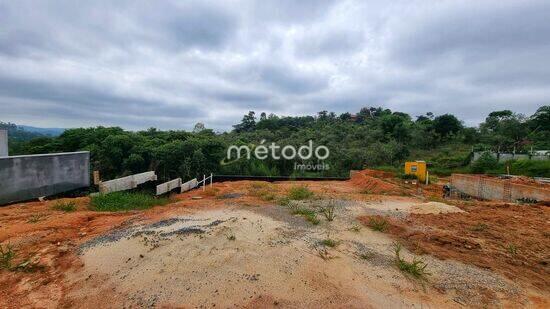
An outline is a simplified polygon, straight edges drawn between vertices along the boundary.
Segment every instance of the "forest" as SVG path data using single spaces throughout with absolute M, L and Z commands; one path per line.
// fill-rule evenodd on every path
M 528 153 L 532 150 L 550 150 L 550 106 L 541 106 L 533 115 L 527 116 L 507 110 L 491 112 L 478 127 L 466 127 L 460 119 L 450 114 L 436 115 L 432 113 L 416 116 L 379 107 L 364 107 L 357 114 L 321 111 L 317 115 L 290 117 L 251 111 L 229 132 L 215 132 L 199 122 L 192 131 L 175 130 L 163 131 L 153 128 L 143 131 L 128 131 L 118 127 L 100 127 L 67 129 L 61 135 L 54 137 L 31 133 L 19 129 L 13 124 L 0 122 L 0 126 L 9 130 L 10 155 L 67 152 L 84 150 L 91 151 L 92 169 L 99 170 L 103 180 L 155 169 L 161 181 L 178 177 L 188 179 L 210 173 L 228 175 L 348 176 L 351 169 L 376 168 L 399 171 L 406 160 L 427 160 L 432 174 L 445 176 L 453 172 L 504 173 L 506 167 L 490 156 L 485 156 L 471 165 L 472 151 L 492 151 Z M 275 142 L 279 145 L 305 146 L 309 140 L 329 148 L 330 156 L 322 162 L 268 158 L 264 160 L 255 159 L 242 159 L 227 165 L 219 164 L 227 155 L 227 148 L 232 145 L 254 145 Z M 550 161 L 526 160 L 506 163 L 512 174 L 550 177 Z M 330 167 L 320 171 L 295 171 L 295 163 L 324 164 Z

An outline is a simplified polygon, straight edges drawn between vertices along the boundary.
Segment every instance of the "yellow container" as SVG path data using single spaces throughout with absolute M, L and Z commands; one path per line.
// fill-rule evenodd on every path
M 426 161 L 415 161 L 413 162 L 405 162 L 405 174 L 411 174 L 416 175 L 419 181 L 424 182 L 425 182 L 427 173 Z

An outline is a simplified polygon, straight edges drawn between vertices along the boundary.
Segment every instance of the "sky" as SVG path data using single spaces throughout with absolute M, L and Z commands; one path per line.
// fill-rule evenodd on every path
M 198 121 L 217 131 L 229 130 L 250 110 L 281 115 L 312 115 L 322 110 L 356 113 L 363 106 L 378 106 L 408 113 L 414 117 L 431 111 L 436 115 L 452 113 L 469 125 L 478 125 L 491 111 L 508 109 L 531 116 L 538 107 L 550 104 L 550 1 L 434 1 L 340 1 L 320 0 L 204 1 L 0 1 L 0 121 L 44 127 L 119 126 L 133 131 L 153 127 L 161 129 L 191 129 Z

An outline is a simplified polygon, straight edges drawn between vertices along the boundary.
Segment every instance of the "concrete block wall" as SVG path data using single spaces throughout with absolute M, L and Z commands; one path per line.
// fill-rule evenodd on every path
M 90 152 L 73 152 L 71 153 L 64 153 L 0 157 L 0 205 L 32 199 L 44 196 L 48 196 L 80 188 L 89 187 L 90 183 Z
M 0 157 L 4 157 L 9 155 L 8 146 L 8 134 L 7 130 L 1 129 L 0 130 Z
M 159 195 L 164 194 L 173 190 L 174 189 L 181 187 L 182 181 L 183 180 L 180 178 L 175 179 L 156 186 L 156 195 Z
M 509 180 L 503 179 L 493 179 L 479 175 L 452 174 L 451 179 L 451 183 L 454 188 L 468 195 L 484 199 L 507 201 L 516 201 L 520 199 L 533 199 L 539 201 L 550 201 L 550 190 L 546 188 L 537 186 L 532 186 L 514 183 Z
M 154 171 L 151 171 L 142 173 L 128 176 L 107 181 L 99 183 L 99 191 L 102 193 L 107 193 L 121 191 L 129 190 L 135 188 L 139 185 L 149 181 L 156 181 L 157 177 Z

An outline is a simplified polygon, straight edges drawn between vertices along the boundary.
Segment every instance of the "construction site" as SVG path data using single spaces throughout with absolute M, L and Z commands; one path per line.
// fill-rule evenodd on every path
M 276 181 L 216 179 L 215 175 L 184 183 L 179 179 L 157 186 L 156 193 L 164 196 L 165 203 L 144 210 L 98 211 L 90 206 L 93 196 L 50 198 L 11 204 L 0 208 L 0 238 L 3 268 L 0 272 L 0 307 L 82 308 L 105 307 L 119 308 L 148 307 L 176 308 L 209 307 L 275 308 L 280 307 L 337 307 L 342 308 L 393 307 L 521 307 L 548 308 L 550 304 L 550 234 L 549 185 L 520 177 L 503 179 L 471 175 L 457 175 L 426 185 L 420 179 L 404 180 L 391 173 L 373 170 L 352 171 L 349 180 L 296 180 Z M 134 189 L 140 184 L 157 180 L 154 171 L 107 182 L 97 182 L 102 193 Z M 424 172 L 421 166 L 409 169 L 409 173 Z M 447 192 L 444 188 L 448 183 L 452 189 Z

